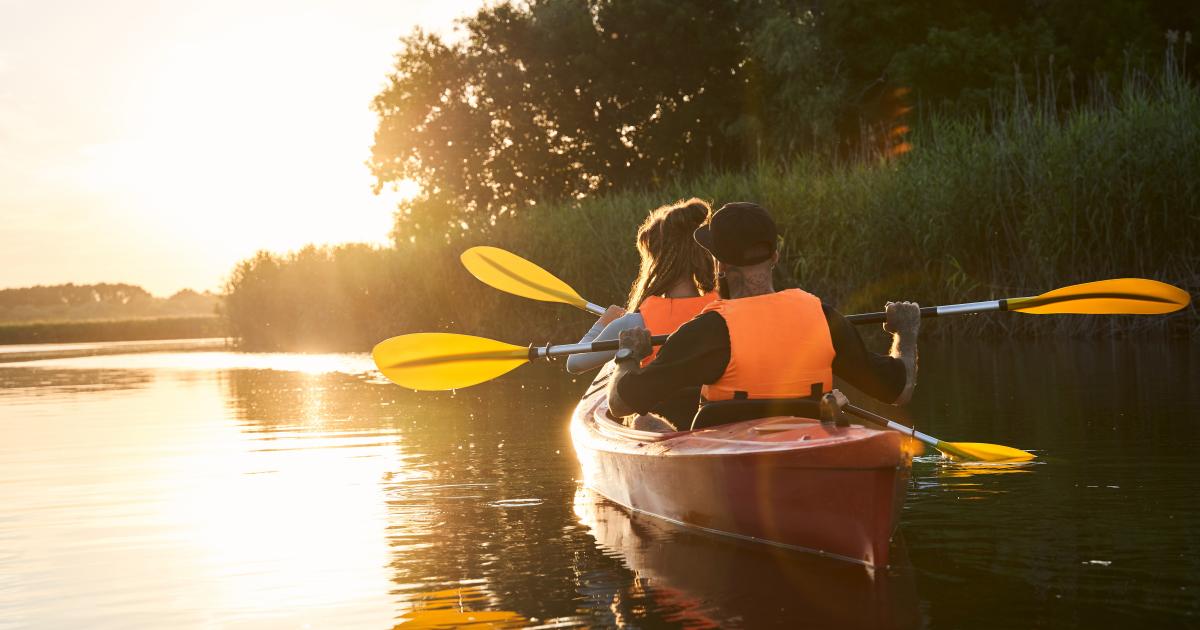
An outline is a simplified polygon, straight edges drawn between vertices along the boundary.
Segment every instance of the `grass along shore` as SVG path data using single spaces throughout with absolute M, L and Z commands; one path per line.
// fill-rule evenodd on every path
M 228 328 L 225 318 L 215 316 L 182 316 L 147 318 L 46 322 L 10 322 L 0 323 L 0 344 L 69 343 L 107 341 L 132 341 L 226 337 Z
M 1132 276 L 1163 280 L 1196 294 L 1200 289 L 1200 140 L 1200 93 L 1169 60 L 1157 78 L 1130 72 L 1119 91 L 1098 90 L 1090 100 L 1063 111 L 1051 92 L 1033 97 L 1019 93 L 986 116 L 967 120 L 933 118 L 920 121 L 911 137 L 912 150 L 901 157 L 841 165 L 804 157 L 739 173 L 714 173 L 693 180 L 561 205 L 539 205 L 498 223 L 489 233 L 399 242 L 391 249 L 359 245 L 306 249 L 286 255 L 263 253 L 238 265 L 232 275 L 225 304 L 232 333 L 246 349 L 299 350 L 366 349 L 383 338 L 408 332 L 444 330 L 489 336 L 512 342 L 574 341 L 592 319 L 564 306 L 535 303 L 499 293 L 478 283 L 458 264 L 458 254 L 471 245 L 488 244 L 507 248 L 550 269 L 595 303 L 622 303 L 637 268 L 633 231 L 650 209 L 680 198 L 699 196 L 720 204 L 741 199 L 759 202 L 775 215 L 784 234 L 779 286 L 802 286 L 847 313 L 879 310 L 886 299 L 908 299 L 931 305 L 1030 295 L 1076 282 Z M 922 330 L 925 335 L 1166 334 L 1200 338 L 1200 320 L 1195 303 L 1184 312 L 1159 317 L 979 315 L 931 322 Z

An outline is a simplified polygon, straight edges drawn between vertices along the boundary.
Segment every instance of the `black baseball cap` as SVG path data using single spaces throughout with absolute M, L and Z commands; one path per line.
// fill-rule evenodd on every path
M 724 205 L 714 213 L 709 222 L 694 230 L 694 239 L 720 262 L 736 266 L 748 266 L 760 263 L 770 258 L 776 250 L 777 226 L 767 211 L 759 205 L 748 202 L 732 202 Z

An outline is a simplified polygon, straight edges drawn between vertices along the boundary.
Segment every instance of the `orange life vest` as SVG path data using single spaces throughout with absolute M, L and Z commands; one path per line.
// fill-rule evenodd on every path
M 644 299 L 638 309 L 648 330 L 653 335 L 670 334 L 700 313 L 703 309 L 716 300 L 717 294 L 715 291 L 697 297 L 681 298 L 665 298 L 657 296 L 650 296 Z M 654 347 L 650 355 L 641 361 L 643 367 L 649 364 L 657 355 L 658 348 Z
M 731 300 L 719 300 L 706 307 L 702 312 L 715 311 L 721 314 L 727 324 L 730 340 L 730 360 L 722 376 L 715 383 L 702 387 L 702 396 L 705 401 L 729 400 L 744 392 L 746 398 L 797 398 L 813 394 L 813 385 L 819 383 L 822 393 L 832 390 L 832 364 L 835 354 L 827 322 L 819 298 L 797 288 L 775 293 Z

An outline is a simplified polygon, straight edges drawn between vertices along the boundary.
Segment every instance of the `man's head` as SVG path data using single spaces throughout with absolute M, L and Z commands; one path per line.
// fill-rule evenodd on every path
M 714 214 L 709 222 L 694 231 L 694 239 L 711 253 L 718 262 L 718 275 L 735 277 L 739 283 L 747 286 L 736 287 L 735 292 L 755 294 L 763 290 L 765 282 L 766 292 L 770 292 L 771 269 L 778 260 L 776 244 L 778 234 L 776 224 L 765 209 L 756 204 L 747 202 L 726 203 Z M 727 288 L 721 292 L 723 297 L 729 297 Z
M 775 223 L 766 210 L 757 204 L 746 202 L 734 202 L 723 205 L 706 224 L 696 229 L 694 233 L 695 240 L 721 262 L 731 266 L 748 267 L 761 263 L 771 258 L 776 249 L 777 229 Z

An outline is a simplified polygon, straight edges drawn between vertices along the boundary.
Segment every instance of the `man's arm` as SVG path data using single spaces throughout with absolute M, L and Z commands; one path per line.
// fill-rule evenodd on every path
M 881 401 L 902 404 L 910 398 L 916 377 L 916 329 L 911 330 L 911 336 L 906 328 L 903 334 L 893 340 L 897 353 L 893 355 L 877 354 L 867 349 L 856 327 L 829 305 L 822 305 L 835 351 L 835 356 L 832 367 L 835 374 L 866 394 Z M 905 362 L 911 358 L 911 367 Z
M 661 347 L 655 360 L 644 368 L 640 367 L 640 358 L 650 354 L 649 334 L 645 329 L 621 331 L 620 343 L 622 348 L 628 347 L 639 359 L 619 363 L 609 385 L 609 408 L 614 417 L 648 412 L 661 402 L 683 388 L 711 383 L 719 379 L 728 365 L 730 352 L 728 330 L 724 320 L 718 313 L 710 312 L 696 317 L 675 331 Z
M 639 412 L 621 398 L 617 387 L 618 383 L 632 375 L 639 375 L 642 371 L 640 363 L 643 358 L 649 355 L 652 347 L 650 334 L 647 328 L 638 328 L 622 330 L 619 336 L 619 350 L 627 349 L 631 351 L 629 359 L 622 360 L 618 354 L 616 369 L 613 376 L 610 380 L 608 395 L 609 409 L 613 416 L 621 417 L 628 416 Z
M 911 398 L 917 380 L 918 364 L 917 338 L 920 325 L 920 312 L 919 305 L 913 302 L 888 302 L 885 307 L 886 322 L 883 326 L 885 330 L 893 335 L 893 342 L 890 353 L 891 357 L 898 359 L 903 363 L 906 371 L 905 388 L 893 404 L 899 405 L 906 404 Z

